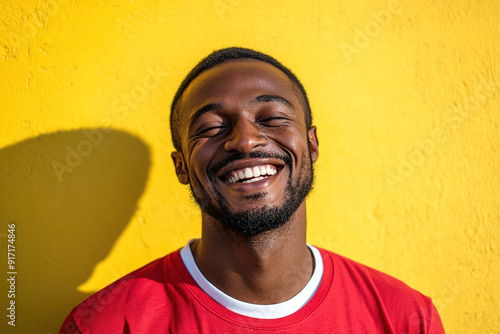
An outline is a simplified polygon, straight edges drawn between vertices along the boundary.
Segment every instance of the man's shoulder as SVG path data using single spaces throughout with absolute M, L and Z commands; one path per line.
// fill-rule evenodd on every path
M 388 274 L 356 261 L 328 250 L 322 249 L 320 248 L 321 254 L 332 262 L 334 269 L 334 275 L 336 279 L 343 280 L 343 285 L 348 281 L 355 282 L 357 286 L 376 286 L 380 293 L 393 295 L 396 293 L 406 295 L 410 295 L 428 300 L 429 298 L 425 296 L 402 281 Z
M 438 329 L 438 333 L 442 328 L 441 322 L 431 299 L 395 277 L 328 250 L 320 249 L 324 262 L 329 260 L 333 268 L 333 290 L 337 299 L 342 298 L 345 303 L 351 305 L 357 305 L 357 311 L 365 311 L 379 315 L 386 320 L 389 325 L 404 331 L 413 332 L 409 329 L 419 328 L 427 334 L 430 328 Z
M 374 284 L 382 288 L 401 289 L 402 291 L 417 292 L 416 290 L 412 288 L 402 281 L 388 274 L 356 261 L 326 249 L 318 248 L 323 256 L 331 261 L 335 271 L 335 277 L 339 276 L 343 278 L 348 277 L 357 281 L 361 280 L 363 282 Z
M 157 259 L 142 267 L 130 273 L 114 282 L 90 296 L 73 309 L 62 328 L 75 326 L 81 329 L 91 325 L 93 326 L 102 322 L 123 322 L 124 316 L 129 313 L 140 314 L 151 306 L 155 306 L 161 302 L 167 308 L 169 303 L 163 303 L 166 298 L 166 285 L 176 285 L 182 281 L 177 272 L 176 265 L 180 259 L 179 250 Z

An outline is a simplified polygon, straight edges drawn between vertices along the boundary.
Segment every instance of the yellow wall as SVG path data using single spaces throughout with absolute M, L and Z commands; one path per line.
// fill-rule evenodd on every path
M 499 96 L 500 8 L 499 1 L 410 1 L 406 0 L 276 1 L 235 0 L 193 1 L 8 1 L 0 4 L 0 267 L 6 273 L 7 224 L 16 222 L 16 333 L 55 333 L 69 310 L 84 298 L 124 274 L 185 244 L 187 240 L 200 235 L 200 217 L 187 192 L 176 180 L 170 156 L 172 148 L 168 125 L 169 104 L 178 85 L 192 65 L 214 49 L 233 45 L 250 47 L 272 54 L 298 74 L 309 94 L 320 141 L 320 156 L 317 166 L 317 186 L 308 203 L 309 242 L 335 251 L 396 276 L 434 299 L 448 333 L 496 333 L 500 327 L 500 210 L 500 100 Z M 1 278 L 0 332 L 9 332 L 5 317 L 8 298 L 6 280 Z

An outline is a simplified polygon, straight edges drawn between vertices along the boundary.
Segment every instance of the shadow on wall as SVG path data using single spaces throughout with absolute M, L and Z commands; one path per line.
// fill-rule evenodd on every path
M 59 132 L 32 138 L 0 150 L 0 247 L 3 251 L 2 268 L 7 266 L 7 242 L 8 224 L 15 223 L 15 272 L 15 298 L 8 298 L 7 293 L 11 287 L 5 278 L 1 279 L 1 292 L 0 332 L 4 333 L 10 329 L 19 333 L 56 333 L 69 311 L 89 295 L 77 291 L 76 287 L 88 279 L 97 263 L 106 257 L 111 248 L 130 220 L 146 184 L 150 162 L 149 148 L 141 140 L 127 133 L 108 129 L 82 129 L 73 131 Z M 16 312 L 15 327 L 9 326 L 5 311 L 11 300 L 15 300 Z M 8 270 L 3 270 L 3 277 Z

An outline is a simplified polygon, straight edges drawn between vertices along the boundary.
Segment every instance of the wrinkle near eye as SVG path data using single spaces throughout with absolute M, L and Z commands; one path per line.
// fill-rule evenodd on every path
M 200 131 L 196 132 L 195 137 L 204 138 L 212 137 L 217 135 L 223 131 L 228 127 L 223 125 L 222 125 L 219 125 L 215 126 L 203 127 Z
M 211 128 L 222 127 L 226 126 L 224 120 L 218 115 L 211 113 L 208 113 L 201 115 L 191 124 L 189 134 L 190 132 L 190 136 L 197 136 L 210 129 Z

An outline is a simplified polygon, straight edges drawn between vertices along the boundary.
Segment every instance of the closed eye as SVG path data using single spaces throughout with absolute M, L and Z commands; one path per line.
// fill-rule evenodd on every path
M 212 137 L 217 135 L 226 129 L 227 129 L 227 126 L 223 125 L 218 125 L 220 126 L 212 126 L 205 128 L 203 128 L 196 133 L 195 136 L 198 137 Z
M 284 125 L 288 123 L 289 119 L 285 117 L 268 117 L 270 118 L 266 118 L 260 121 L 261 124 L 267 127 L 276 127 Z

